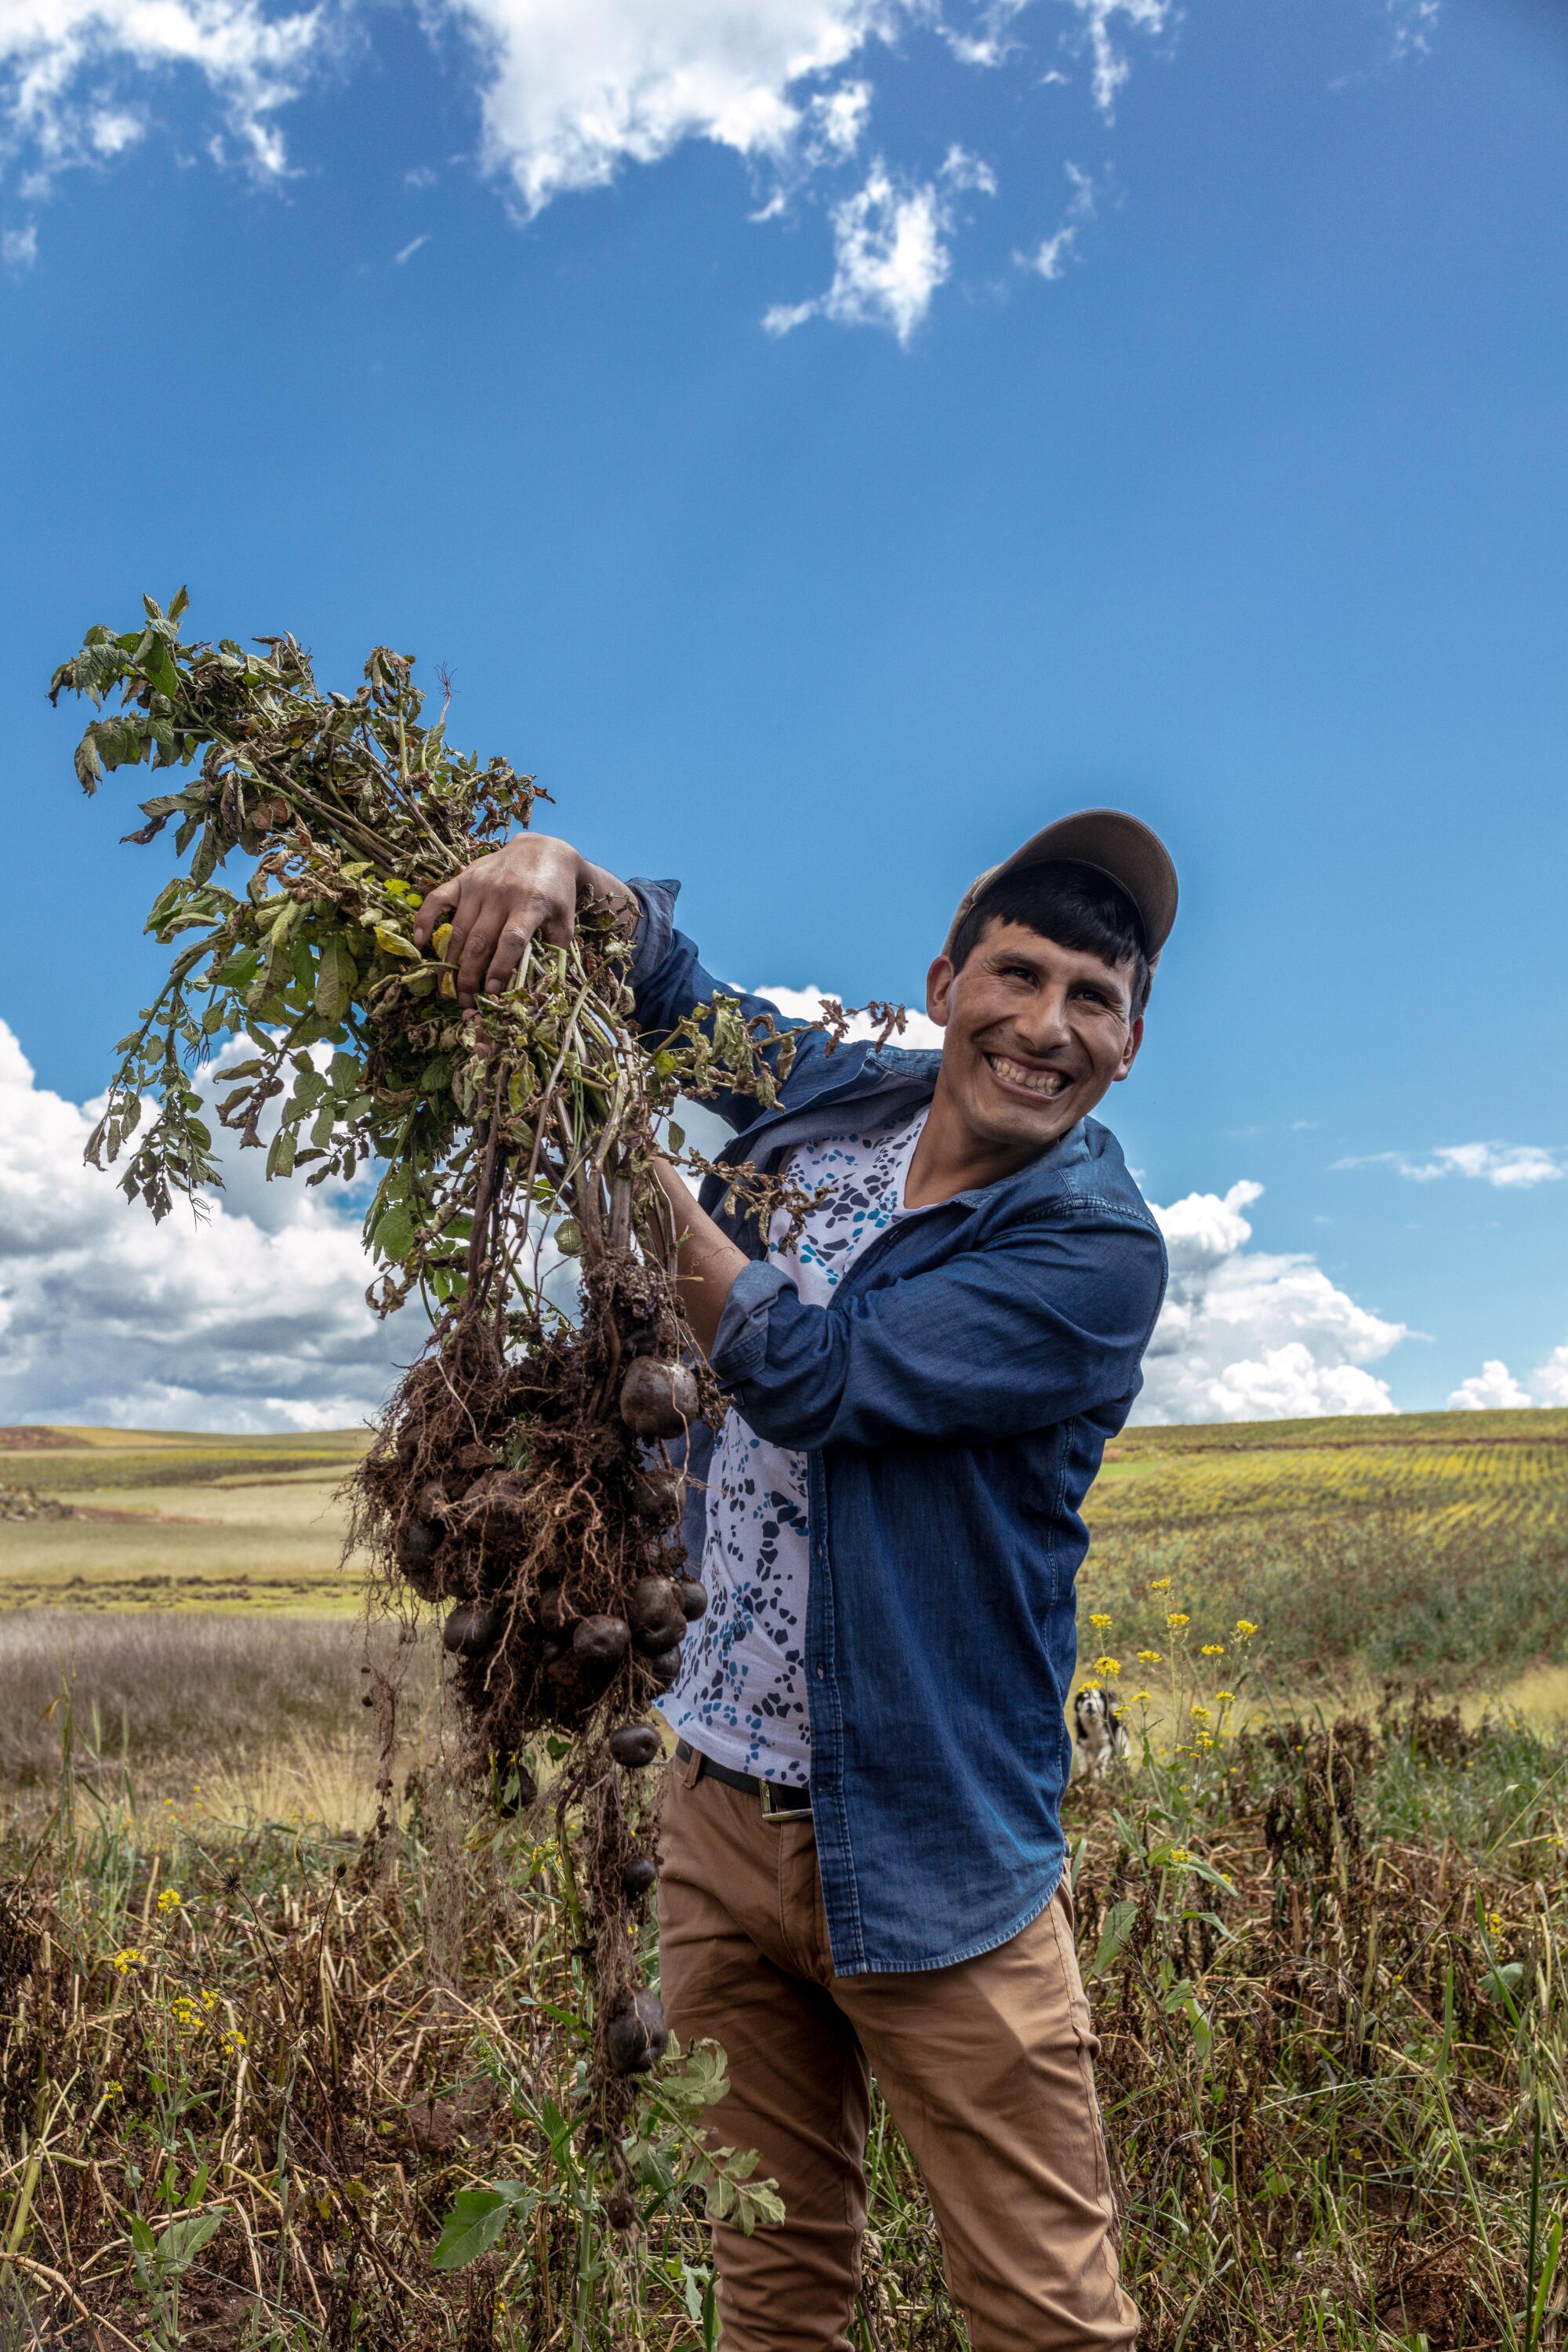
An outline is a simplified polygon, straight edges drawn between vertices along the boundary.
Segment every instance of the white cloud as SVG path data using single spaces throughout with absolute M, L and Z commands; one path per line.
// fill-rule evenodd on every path
M 1561 1345 L 1554 1349 L 1545 1363 L 1536 1369 L 1531 1377 L 1541 1402 L 1544 1405 L 1568 1407 L 1568 1345 Z
M 1074 190 L 1061 225 L 1051 236 L 1042 240 L 1033 255 L 1017 257 L 1044 278 L 1053 281 L 1061 277 L 1083 221 L 1092 217 L 1095 208 L 1092 177 L 1069 161 L 1064 168 Z
M 802 989 L 767 985 L 756 989 L 756 993 L 768 999 L 790 1018 L 813 1022 L 821 1020 L 824 999 L 842 1008 L 842 999 L 836 992 L 811 986 Z M 906 1010 L 906 1027 L 889 1040 L 893 1044 L 908 1047 L 942 1049 L 943 1032 L 924 1012 Z M 874 1024 L 862 1013 L 851 1021 L 847 1034 L 850 1039 L 870 1038 L 879 1034 Z
M 845 66 L 878 33 L 890 37 L 911 11 L 910 0 L 450 0 L 452 13 L 471 30 L 487 70 L 482 119 L 489 167 L 505 173 L 531 216 L 563 191 L 605 184 L 624 163 L 655 163 L 688 139 L 705 139 L 748 157 L 781 160 L 803 128 L 813 92 L 801 87 Z
M 1341 1171 L 1371 1166 L 1390 1166 L 1410 1181 L 1427 1182 L 1457 1175 L 1503 1189 L 1525 1189 L 1568 1176 L 1568 1156 L 1556 1148 L 1489 1142 L 1468 1143 L 1436 1148 L 1425 1160 L 1393 1151 L 1343 1159 L 1333 1164 Z
M 300 90 L 324 49 L 326 19 L 322 5 L 269 17 L 255 0 L 5 0 L 0 8 L 0 113 L 5 144 L 33 158 L 32 185 L 68 164 L 112 158 L 142 136 L 142 117 L 110 94 L 123 77 L 163 78 L 185 68 L 205 85 L 248 167 L 260 177 L 274 178 L 286 169 L 286 152 L 274 117 Z
M 424 233 L 415 237 L 403 247 L 394 257 L 395 265 L 400 266 L 405 264 L 426 245 L 430 241 L 429 233 Z
M 378 1324 L 363 1298 L 371 1272 L 354 1225 L 320 1188 L 263 1182 L 260 1152 L 235 1152 L 230 1187 L 201 1223 L 181 1203 L 157 1226 L 141 1203 L 127 1203 L 113 1178 L 81 1164 L 93 1112 L 38 1086 L 14 1034 L 0 1022 L 0 1418 L 241 1430 L 351 1425 L 375 1409 L 392 1386 L 397 1364 L 416 1353 L 426 1328 L 416 1308 Z
M 94 1111 L 39 1087 L 12 1032 L 0 1025 L 0 1419 L 243 1430 L 308 1429 L 353 1424 L 374 1412 L 426 1331 L 417 1307 L 378 1324 L 363 1301 L 371 1269 L 340 1192 L 265 1181 L 261 1153 L 234 1151 L 226 1165 L 226 1189 L 200 1223 L 181 1204 L 159 1225 L 80 1159 Z M 1148 1356 L 1142 1421 L 1229 1420 L 1395 1410 L 1384 1381 L 1367 1370 L 1405 1337 L 1405 1327 L 1362 1308 L 1306 1255 L 1254 1252 L 1247 1212 L 1261 1188 L 1244 1181 L 1222 1195 L 1198 1192 L 1157 1211 L 1173 1263 L 1169 1297 Z M 1542 1401 L 1568 1403 L 1568 1345 L 1533 1376 Z M 762 991 L 795 1017 L 817 1017 L 823 991 L 773 988 Z M 1466 1387 L 1476 1402 L 1528 1402 L 1525 1393 L 1491 1394 L 1507 1370 L 1493 1363 Z M 922 1013 L 911 1013 L 902 1044 L 940 1047 L 942 1033 Z M 693 1133 L 707 1115 L 700 1108 L 682 1116 Z
M 1529 1408 L 1532 1402 L 1530 1392 L 1511 1375 L 1505 1362 L 1498 1359 L 1486 1360 L 1481 1371 L 1464 1380 L 1448 1396 L 1448 1407 L 1473 1411 Z
M 1388 14 L 1392 21 L 1392 47 L 1394 59 L 1428 55 L 1440 12 L 1440 0 L 1387 0 Z
M 28 222 L 23 228 L 0 233 L 0 263 L 18 274 L 36 264 L 37 257 L 37 236 L 36 225 Z
M 950 236 L 955 223 L 952 194 L 969 190 L 994 194 L 996 184 L 987 165 L 954 145 L 935 179 L 913 184 L 896 177 L 879 157 L 862 187 L 834 206 L 835 273 L 825 294 L 799 304 L 773 306 L 764 316 L 764 328 L 774 336 L 784 335 L 817 315 L 846 325 L 876 325 L 887 328 L 906 347 L 951 269 Z
M 530 220 L 563 194 L 605 186 L 630 166 L 654 164 L 693 140 L 729 149 L 763 184 L 752 219 L 777 219 L 805 196 L 826 206 L 834 242 L 833 280 L 816 299 L 768 310 L 766 326 L 778 335 L 813 317 L 887 328 L 906 345 L 952 268 L 955 198 L 963 189 L 994 191 L 991 168 L 955 147 L 935 174 L 880 157 L 858 188 L 846 191 L 842 174 L 860 150 L 877 94 L 871 72 L 898 43 L 939 43 L 960 70 L 1012 68 L 1027 89 L 1065 77 L 1040 69 L 1018 31 L 1026 14 L 1040 26 L 1050 21 L 1024 0 L 419 0 L 432 38 L 455 26 L 463 37 L 481 117 L 480 161 Z M 343 28 L 379 18 L 360 0 L 0 0 L 0 163 L 24 160 L 23 193 L 42 194 L 66 165 L 108 163 L 145 136 L 153 121 L 142 93 L 194 86 L 216 122 L 180 129 L 220 165 L 237 156 L 258 180 L 274 181 L 289 170 L 282 114 L 341 51 Z M 1129 37 L 1157 36 L 1175 20 L 1174 0 L 1071 0 L 1071 44 L 1089 51 L 1092 101 L 1108 119 L 1130 71 Z M 1047 276 L 1057 274 L 1072 243 L 1074 214 L 1034 263 Z M 416 164 L 403 175 L 411 187 L 432 184 L 431 167 Z
M 1095 103 L 1108 121 L 1113 120 L 1117 97 L 1130 77 L 1131 66 L 1125 49 L 1117 47 L 1114 36 L 1118 17 L 1124 20 L 1126 28 L 1152 37 L 1162 34 L 1173 18 L 1173 0 L 1072 0 L 1083 23 L 1091 59 L 1091 85 Z
M 1145 1422 L 1222 1421 L 1396 1411 L 1385 1381 L 1365 1370 L 1405 1336 L 1406 1327 L 1373 1314 L 1335 1286 L 1307 1253 L 1268 1254 L 1248 1250 L 1252 1229 L 1245 1213 L 1261 1194 L 1262 1186 L 1243 1180 L 1222 1195 L 1196 1192 L 1154 1213 L 1165 1235 L 1172 1270 L 1167 1299 L 1145 1362 L 1145 1385 L 1136 1416 Z

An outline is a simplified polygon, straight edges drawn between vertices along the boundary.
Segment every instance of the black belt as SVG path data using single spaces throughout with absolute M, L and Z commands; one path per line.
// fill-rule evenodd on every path
M 772 1820 L 808 1819 L 811 1814 L 810 1788 L 784 1787 L 719 1764 L 681 1738 L 677 1741 L 676 1754 L 679 1760 L 689 1763 L 697 1753 L 700 1763 L 699 1777 L 710 1777 L 721 1784 L 758 1800 L 764 1818 Z

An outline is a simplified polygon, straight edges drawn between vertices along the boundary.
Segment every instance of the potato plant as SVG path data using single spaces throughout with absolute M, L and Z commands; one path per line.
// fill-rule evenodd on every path
M 509 991 L 462 1013 L 438 929 L 426 953 L 413 944 L 410 919 L 426 892 L 530 818 L 540 788 L 507 763 L 454 749 L 443 712 L 428 724 L 409 658 L 378 647 L 353 695 L 321 689 L 293 636 L 184 643 L 184 592 L 124 634 L 96 626 L 52 683 L 96 706 L 75 758 L 86 791 L 121 766 L 171 772 L 128 839 L 149 845 L 171 829 L 182 868 L 155 896 L 146 927 L 173 953 L 164 984 L 125 1038 L 88 1155 L 159 1216 L 222 1181 L 195 1076 L 219 1041 L 244 1038 L 252 1053 L 226 1066 L 217 1117 L 245 1145 L 267 1150 L 268 1175 L 374 1181 L 364 1235 L 378 1269 L 369 1297 L 385 1314 L 418 1291 L 433 1319 L 432 1339 L 394 1393 L 354 1483 L 354 1538 L 386 1587 L 441 1604 L 474 1767 L 513 1810 L 538 1801 L 530 1742 L 549 1736 L 573 1941 L 592 1953 L 595 1990 L 588 2095 L 611 2162 L 639 2074 L 658 2062 L 668 2038 L 656 1994 L 634 1980 L 632 1956 L 653 1883 L 644 1776 L 660 1750 L 647 1708 L 675 1678 L 685 1628 L 706 1606 L 678 1537 L 683 1486 L 679 1444 L 710 1385 L 683 1340 L 669 1222 L 648 1162 L 678 1095 L 738 1087 L 771 1104 L 793 1046 L 723 996 L 649 1051 L 630 1020 L 629 941 L 605 907 L 586 903 L 569 947 L 534 943 Z M 580 1265 L 578 1312 L 552 1307 L 540 1280 L 548 1236 Z

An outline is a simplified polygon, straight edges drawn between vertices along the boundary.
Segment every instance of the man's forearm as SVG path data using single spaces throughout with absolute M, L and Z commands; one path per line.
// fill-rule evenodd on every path
M 749 1262 L 700 1206 L 678 1171 L 669 1161 L 658 1158 L 652 1166 L 669 1209 L 679 1246 L 677 1285 L 690 1329 L 704 1355 L 710 1355 L 725 1304 L 735 1277 Z

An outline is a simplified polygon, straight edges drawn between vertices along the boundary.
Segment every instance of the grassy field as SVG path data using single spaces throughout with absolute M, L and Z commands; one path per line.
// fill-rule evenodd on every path
M 715 2079 L 700 2053 L 661 2072 L 627 2163 L 639 2214 L 629 2235 L 605 2226 L 605 2170 L 574 2120 L 587 1999 L 550 1805 L 500 1823 L 444 1792 L 435 1641 L 353 1624 L 331 1494 L 359 1440 L 235 1441 L 70 1431 L 6 1449 L 0 1475 L 97 1517 L 0 1524 L 0 2344 L 177 2352 L 714 2352 L 700 2130 Z M 1566 2340 L 1561 2231 L 1568 2203 L 1568 1413 L 1529 1413 L 1129 1433 L 1093 1496 L 1094 1548 L 1081 1598 L 1081 1672 L 1120 1694 L 1135 1753 L 1109 1784 L 1069 1790 L 1066 1822 L 1122 2210 L 1124 2263 L 1155 2352 L 1555 2352 Z M 854 2352 L 963 2352 L 924 2203 L 895 2131 L 878 2116 L 867 2279 Z M 396 1742 L 377 1696 L 402 1679 Z
M 356 1585 L 338 1568 L 345 1517 L 336 1488 L 363 1446 L 363 1432 L 244 1439 L 84 1429 L 30 1432 L 0 1432 L 0 1486 L 25 1487 L 70 1507 L 73 1517 L 0 1523 L 0 1605 L 121 1610 L 150 1607 L 205 1610 L 352 1611 L 359 1604 Z

